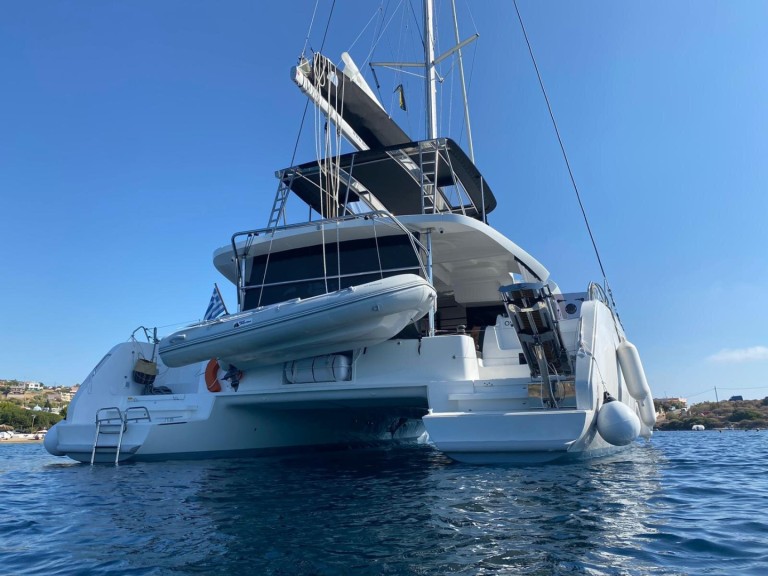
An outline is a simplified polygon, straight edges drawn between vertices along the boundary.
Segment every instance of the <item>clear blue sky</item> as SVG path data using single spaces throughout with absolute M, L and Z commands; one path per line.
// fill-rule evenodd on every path
M 314 1 L 271 2 L 191 0 L 78 2 L 10 0 L 0 4 L 0 194 L 4 214 L 0 230 L 0 377 L 67 385 L 79 383 L 112 345 L 127 338 L 138 325 L 159 326 L 162 334 L 202 316 L 214 282 L 219 282 L 229 307 L 235 307 L 235 292 L 213 269 L 210 255 L 236 231 L 265 226 L 276 187 L 273 171 L 290 165 L 305 100 L 288 77 L 307 36 Z M 627 333 L 639 348 L 654 395 L 682 395 L 695 402 L 738 394 L 757 399 L 768 395 L 768 2 L 750 1 L 518 1 Z M 465 51 L 477 161 L 500 200 L 490 222 L 544 263 L 564 291 L 578 291 L 601 277 L 512 6 L 508 0 L 471 3 L 460 0 L 462 38 L 479 31 L 480 39 Z M 335 60 L 348 48 L 360 64 L 368 58 L 379 3 L 337 0 L 324 52 Z M 392 112 L 413 138 L 423 137 L 416 82 L 404 77 L 410 110 Z M 374 59 L 393 59 L 402 18 L 395 16 Z M 320 2 L 309 45 L 319 50 L 331 2 Z M 313 159 L 312 115 L 300 141 L 297 162 Z M 382 99 L 390 109 L 395 78 L 382 71 Z M 456 71 L 444 66 L 446 93 L 458 91 Z M 453 106 L 441 126 L 460 126 L 461 111 Z M 451 28 L 440 37 L 441 49 L 449 47 Z M 399 2 L 388 2 L 387 20 Z M 443 17 L 449 4 L 437 0 Z M 406 35 L 416 35 L 412 21 Z

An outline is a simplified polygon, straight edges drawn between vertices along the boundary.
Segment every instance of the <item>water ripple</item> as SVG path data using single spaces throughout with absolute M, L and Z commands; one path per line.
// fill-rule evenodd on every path
M 534 467 L 477 467 L 455 464 L 426 445 L 375 452 L 356 452 L 285 458 L 90 466 L 71 464 L 43 453 L 39 445 L 0 445 L 0 575 L 172 575 L 252 573 L 270 575 L 530 574 L 633 575 L 763 574 L 768 570 L 768 517 L 763 509 L 768 487 L 761 465 L 766 455 L 766 433 L 664 433 L 613 458 L 575 464 Z

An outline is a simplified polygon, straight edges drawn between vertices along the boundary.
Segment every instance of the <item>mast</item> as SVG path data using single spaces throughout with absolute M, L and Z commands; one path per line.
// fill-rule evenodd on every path
M 477 33 L 458 43 L 458 22 L 456 21 L 455 2 L 453 6 L 454 14 L 454 26 L 458 44 L 435 58 L 435 29 L 433 5 L 433 0 L 423 0 L 424 50 L 424 61 L 416 63 L 412 62 L 394 62 L 388 61 L 370 62 L 371 67 L 381 67 L 404 68 L 411 67 L 424 68 L 425 76 L 426 130 L 426 139 L 433 140 L 438 138 L 437 103 L 437 85 L 438 75 L 436 67 L 442 61 L 458 51 L 459 57 L 462 91 L 464 99 L 465 117 L 469 126 L 466 89 L 461 56 L 461 49 L 480 37 Z M 471 134 L 468 128 L 468 136 L 470 140 L 470 152 L 473 157 Z
M 438 137 L 437 114 L 437 97 L 436 75 L 434 50 L 433 0 L 424 0 L 424 37 L 426 84 L 427 139 L 434 139 Z
M 437 125 L 436 72 L 434 58 L 434 36 L 433 13 L 433 0 L 424 0 L 424 48 L 425 58 L 424 65 L 425 69 L 426 109 L 427 139 L 437 139 Z M 426 229 L 427 251 L 427 279 L 433 287 L 434 283 L 432 265 L 432 229 Z M 436 298 L 430 308 L 428 318 L 428 336 L 433 337 L 435 333 Z

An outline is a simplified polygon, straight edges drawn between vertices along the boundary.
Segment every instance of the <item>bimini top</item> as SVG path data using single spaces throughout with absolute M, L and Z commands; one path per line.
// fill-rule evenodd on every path
M 338 214 L 343 214 L 346 206 L 354 202 L 363 202 L 375 210 L 385 209 L 397 216 L 433 213 L 450 213 L 461 214 L 485 221 L 485 217 L 496 207 L 496 200 L 489 186 L 474 164 L 454 140 L 444 138 L 395 145 L 377 149 L 353 152 L 338 157 L 333 163 L 333 170 L 340 178 L 337 195 L 332 201 Z M 329 199 L 326 187 L 330 174 L 324 164 L 314 161 L 277 172 L 278 178 L 307 204 L 320 214 L 326 214 L 322 208 L 328 205 Z

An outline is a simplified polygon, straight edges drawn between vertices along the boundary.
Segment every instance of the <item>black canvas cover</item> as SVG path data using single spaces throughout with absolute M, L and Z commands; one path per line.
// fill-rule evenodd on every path
M 410 138 L 366 92 L 337 69 L 335 65 L 320 53 L 314 55 L 310 78 L 314 85 L 319 88 L 322 95 L 371 149 L 380 148 L 409 142 Z
M 483 208 L 486 215 L 496 207 L 496 200 L 490 188 L 474 164 L 456 142 L 450 139 L 440 139 L 428 141 L 413 142 L 377 149 L 349 153 L 338 157 L 338 167 L 342 174 L 351 174 L 352 180 L 373 196 L 391 212 L 396 215 L 422 214 L 421 162 L 429 182 L 435 179 L 438 187 L 437 202 L 437 211 L 463 213 L 482 220 Z M 290 183 L 292 191 L 319 213 L 325 199 L 322 190 L 327 189 L 326 180 L 318 162 L 314 161 L 282 171 L 285 184 Z M 342 183 L 337 200 L 338 213 L 342 214 L 346 198 L 349 203 L 360 200 L 354 187 Z M 436 154 L 438 158 L 436 174 L 434 161 Z M 463 190 L 460 198 L 456 192 L 459 187 Z

